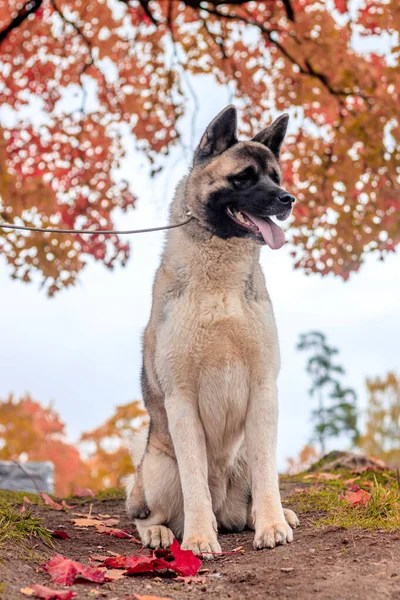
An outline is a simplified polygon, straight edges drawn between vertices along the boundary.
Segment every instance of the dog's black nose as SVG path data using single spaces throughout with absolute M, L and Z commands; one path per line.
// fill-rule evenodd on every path
M 295 197 L 287 192 L 285 191 L 278 196 L 278 197 L 281 202 L 286 205 L 292 205 L 295 201 Z

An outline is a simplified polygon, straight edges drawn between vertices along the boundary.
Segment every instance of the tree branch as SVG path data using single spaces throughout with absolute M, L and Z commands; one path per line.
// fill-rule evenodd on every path
M 0 43 L 5 40 L 10 32 L 18 27 L 28 18 L 30 14 L 34 14 L 38 10 L 42 4 L 43 0 L 28 0 L 18 13 L 16 17 L 0 32 Z
M 284 5 L 287 17 L 290 21 L 295 22 L 295 14 L 290 0 L 282 0 L 283 4 Z
M 149 7 L 149 1 L 151 0 L 139 0 L 139 2 L 142 8 L 146 14 L 153 24 L 157 26 L 158 25 L 158 21 L 157 20 L 152 13 Z M 118 0 L 128 5 L 130 0 Z

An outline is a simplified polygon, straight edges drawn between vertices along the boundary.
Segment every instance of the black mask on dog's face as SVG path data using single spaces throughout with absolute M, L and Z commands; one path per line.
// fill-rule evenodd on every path
M 209 230 L 221 238 L 246 237 L 275 249 L 280 248 L 285 242 L 283 230 L 269 217 L 276 217 L 280 220 L 287 219 L 291 213 L 295 198 L 280 186 L 281 174 L 278 161 L 281 145 L 287 129 L 289 115 L 283 115 L 248 142 L 239 142 L 237 138 L 236 109 L 232 106 L 222 111 L 207 128 L 195 153 L 192 173 L 195 172 L 198 201 L 193 211 Z

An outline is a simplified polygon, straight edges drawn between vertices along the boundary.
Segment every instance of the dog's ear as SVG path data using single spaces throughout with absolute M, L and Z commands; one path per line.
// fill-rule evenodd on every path
M 220 112 L 209 125 L 204 133 L 198 146 L 195 152 L 195 162 L 216 156 L 222 153 L 237 142 L 237 112 L 235 106 L 231 105 Z
M 277 159 L 279 159 L 280 149 L 287 130 L 289 118 L 289 114 L 283 114 L 276 119 L 272 124 L 261 131 L 255 136 L 253 137 L 252 141 L 258 142 L 268 147 L 273 153 Z

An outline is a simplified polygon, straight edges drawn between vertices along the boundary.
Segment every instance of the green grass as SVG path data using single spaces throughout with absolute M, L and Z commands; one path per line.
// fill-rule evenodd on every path
M 112 500 L 116 499 L 120 500 L 125 498 L 125 488 L 108 488 L 96 493 L 95 497 L 88 499 L 91 501 L 95 500 L 100 501 Z
M 341 478 L 319 483 L 317 472 L 314 477 L 304 480 L 304 473 L 300 476 L 295 476 L 292 480 L 307 485 L 305 491 L 294 493 L 286 501 L 301 513 L 307 512 L 316 513 L 310 516 L 316 526 L 337 526 L 345 529 L 380 530 L 396 531 L 400 529 L 400 490 L 396 479 L 393 474 L 373 471 L 363 473 L 359 476 L 348 472 L 339 473 Z M 346 481 L 358 477 L 354 484 L 367 491 L 372 495 L 366 504 L 353 505 L 341 497 L 350 486 Z M 373 486 L 367 485 L 371 481 Z
M 24 497 L 27 497 L 32 503 L 37 504 L 41 503 L 41 499 L 37 494 L 31 493 L 14 491 L 4 490 L 0 489 L 0 510 L 4 504 L 23 504 Z
M 33 515 L 31 510 L 27 509 L 23 514 L 18 507 L 4 503 L 0 507 L 0 546 L 9 543 L 17 544 L 21 542 L 31 541 L 34 537 L 40 539 L 51 547 L 53 544 L 51 533 L 46 529 L 41 519 Z

